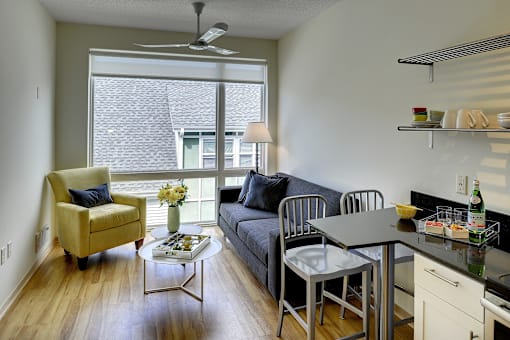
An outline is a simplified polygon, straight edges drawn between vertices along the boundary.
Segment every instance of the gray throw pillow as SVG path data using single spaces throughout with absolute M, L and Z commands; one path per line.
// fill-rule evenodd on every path
M 239 203 L 243 203 L 246 197 L 247 191 L 248 193 L 249 186 L 251 179 L 256 172 L 253 170 L 249 170 L 251 171 L 247 172 L 245 179 L 242 186 L 241 191 L 239 195 L 238 200 Z
M 268 177 L 255 173 L 251 178 L 248 191 L 244 202 L 244 206 L 257 209 L 275 212 L 277 212 L 280 201 L 284 198 L 286 192 L 287 182 L 287 178 L 283 177 Z
M 113 201 L 108 190 L 108 186 L 105 182 L 104 184 L 88 189 L 84 190 L 72 189 L 70 187 L 69 191 L 71 198 L 72 203 L 88 208 L 105 204 L 109 203 L 113 203 Z

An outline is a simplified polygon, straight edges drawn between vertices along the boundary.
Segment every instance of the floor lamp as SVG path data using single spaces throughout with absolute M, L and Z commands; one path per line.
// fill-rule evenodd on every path
M 256 143 L 256 171 L 258 174 L 258 143 L 272 143 L 273 141 L 267 128 L 264 122 L 249 122 L 243 135 L 242 142 L 247 143 Z

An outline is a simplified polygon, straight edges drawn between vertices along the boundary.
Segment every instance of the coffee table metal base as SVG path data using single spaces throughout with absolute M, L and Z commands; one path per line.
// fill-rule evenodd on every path
M 146 262 L 144 259 L 144 294 L 176 290 L 181 290 L 197 300 L 202 302 L 203 300 L 203 260 L 200 261 L 200 294 L 198 294 L 185 287 L 196 275 L 196 262 L 193 263 L 194 266 L 193 271 L 180 285 L 166 287 L 149 289 L 147 287 Z

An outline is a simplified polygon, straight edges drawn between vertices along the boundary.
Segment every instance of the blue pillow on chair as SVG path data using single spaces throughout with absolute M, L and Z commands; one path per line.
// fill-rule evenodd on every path
M 68 189 L 71 196 L 72 203 L 88 208 L 105 204 L 109 203 L 113 203 L 113 201 L 108 190 L 107 182 L 103 184 L 86 190 Z
M 249 188 L 244 201 L 244 206 L 257 209 L 275 212 L 277 212 L 280 201 L 285 197 L 288 180 L 286 177 L 280 177 L 264 176 L 256 173 L 253 174 L 249 184 Z

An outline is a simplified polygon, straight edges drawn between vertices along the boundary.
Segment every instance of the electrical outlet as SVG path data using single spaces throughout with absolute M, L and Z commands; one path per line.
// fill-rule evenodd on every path
M 0 264 L 3 265 L 6 261 L 6 248 L 4 247 L 2 247 L 0 251 Z
M 34 249 L 36 253 L 39 251 L 40 243 L 41 233 L 39 232 L 38 231 L 35 235 L 35 247 Z
M 12 241 L 9 241 L 7 244 L 7 259 L 9 259 L 11 257 L 12 253 L 12 248 L 13 246 Z
M 467 195 L 467 176 L 457 174 L 456 177 L 456 193 Z

